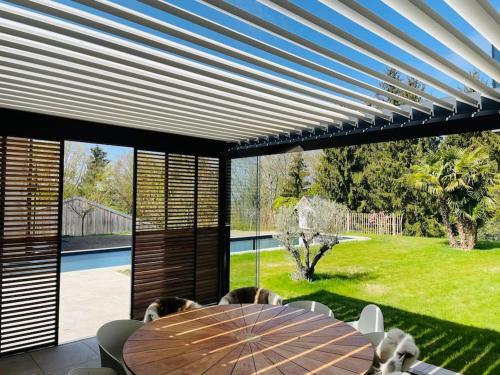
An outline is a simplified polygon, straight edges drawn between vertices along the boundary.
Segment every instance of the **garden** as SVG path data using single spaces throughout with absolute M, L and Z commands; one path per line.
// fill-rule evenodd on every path
M 366 304 L 374 303 L 382 308 L 387 332 L 392 327 L 398 327 L 412 334 L 421 351 L 420 360 L 465 374 L 497 374 L 500 369 L 500 241 L 479 241 L 474 251 L 458 251 L 450 247 L 447 239 L 399 236 L 371 236 L 371 240 L 346 242 L 335 245 L 318 264 L 312 281 L 296 280 L 291 276 L 297 271 L 292 257 L 284 250 L 266 251 L 260 252 L 260 286 L 271 289 L 283 296 L 286 300 L 303 299 L 319 301 L 331 307 L 336 318 L 346 321 L 354 320 Z M 255 268 L 255 253 L 233 254 L 231 258 L 231 289 L 255 284 L 255 274 L 248 271 Z

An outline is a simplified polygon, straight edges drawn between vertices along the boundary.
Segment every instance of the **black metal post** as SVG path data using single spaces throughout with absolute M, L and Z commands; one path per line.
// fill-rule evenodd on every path
M 256 273 L 255 277 L 256 279 L 255 284 L 258 288 L 260 284 L 260 225 L 260 217 L 261 213 L 260 206 L 260 156 L 257 156 L 256 159 L 256 230 L 255 249 Z
M 197 299 L 196 295 L 197 273 L 198 241 L 198 183 L 199 157 L 195 156 L 195 179 L 194 184 L 195 182 L 194 191 L 194 221 L 193 225 L 194 245 L 194 270 L 193 281 L 194 279 L 193 286 L 193 295 L 192 299 L 195 300 Z
M 134 148 L 133 169 L 133 182 L 132 205 L 132 236 L 131 259 L 131 272 L 130 307 L 130 318 L 133 319 L 134 317 L 133 313 L 134 307 L 134 293 L 135 271 L 135 255 L 136 233 L 136 223 L 137 211 L 136 207 L 137 201 L 137 168 L 138 164 L 137 159 L 137 148 Z
M 219 238 L 219 299 L 229 291 L 230 279 L 230 190 L 231 168 L 231 160 L 223 156 L 219 158 L 219 209 L 218 216 Z
M 0 140 L 1 140 L 0 154 L 1 163 L 0 170 L 0 332 L 1 334 L 2 320 L 2 303 L 3 299 L 2 295 L 3 287 L 3 252 L 4 246 L 3 242 L 4 236 L 5 209 L 5 195 L 6 155 L 6 145 L 7 137 L 2 136 Z M 2 339 L 0 334 L 0 349 L 2 345 Z
M 55 329 L 55 345 L 59 345 L 59 325 L 60 303 L 60 281 L 61 267 L 62 245 L 62 230 L 63 208 L 63 204 L 64 174 L 64 162 L 65 144 L 64 140 L 60 140 L 60 151 L 59 174 L 58 208 L 58 218 L 57 241 L 57 268 L 56 281 L 56 314 L 55 318 L 56 322 Z

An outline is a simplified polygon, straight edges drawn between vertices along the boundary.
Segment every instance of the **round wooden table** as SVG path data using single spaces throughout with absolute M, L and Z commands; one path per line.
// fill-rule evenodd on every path
M 242 305 L 237 304 L 207 307 L 171 315 L 144 325 L 129 338 L 124 347 L 124 359 L 128 368 L 137 375 L 186 374 L 242 375 L 251 374 L 285 374 L 289 375 L 302 374 L 363 374 L 370 368 L 374 354 L 374 349 L 370 343 L 362 334 L 343 322 L 323 315 L 304 310 L 281 306 L 248 304 Z

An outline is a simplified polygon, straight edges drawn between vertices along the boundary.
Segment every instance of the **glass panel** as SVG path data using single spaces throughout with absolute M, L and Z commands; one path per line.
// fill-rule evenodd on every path
M 258 245 L 259 225 L 259 213 L 258 204 L 259 200 L 258 183 L 259 178 L 258 167 L 258 157 L 235 159 L 231 161 L 231 240 L 230 290 L 237 288 L 248 286 L 256 286 L 258 283 L 258 254 L 256 251 Z

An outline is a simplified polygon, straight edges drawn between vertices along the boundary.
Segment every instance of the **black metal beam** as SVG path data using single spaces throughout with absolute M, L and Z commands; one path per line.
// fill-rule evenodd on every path
M 228 143 L 221 141 L 179 135 L 98 123 L 10 109 L 0 108 L 0 116 L 3 120 L 0 129 L 0 135 L 43 139 L 57 141 L 74 141 L 114 145 L 128 147 L 136 147 L 142 150 L 186 154 L 201 156 L 217 157 L 228 148 Z
M 134 318 L 134 295 L 135 273 L 135 263 L 136 256 L 135 252 L 136 244 L 136 237 L 137 215 L 137 211 L 136 207 L 137 203 L 137 181 L 138 179 L 137 174 L 138 156 L 138 149 L 134 148 L 133 160 L 133 164 L 132 199 L 132 237 L 131 256 L 130 261 L 131 265 L 130 290 L 130 314 L 129 318 L 132 319 Z
M 54 341 L 55 345 L 59 345 L 59 329 L 60 309 L 61 281 L 60 283 L 61 275 L 62 247 L 62 238 L 64 191 L 64 168 L 65 142 L 60 140 L 59 180 L 58 199 L 58 218 L 57 241 L 57 264 L 56 287 L 56 310 L 55 314 L 56 324 L 55 339 Z
M 218 210 L 219 250 L 219 299 L 229 291 L 230 281 L 230 198 L 231 176 L 231 160 L 222 156 L 219 160 L 219 199 Z
M 261 142 L 250 145 L 234 145 L 227 150 L 230 158 L 238 158 L 283 153 L 299 148 L 306 151 L 310 150 L 371 143 L 445 135 L 478 131 L 500 129 L 500 110 L 500 109 L 478 110 L 472 113 L 466 113 L 447 116 L 433 117 L 429 119 L 413 121 L 409 121 L 403 124 L 394 123 L 383 125 L 374 125 L 368 128 L 363 127 L 346 130 L 341 130 L 335 133 L 327 133 L 320 135 L 312 135 L 299 137 L 294 139 L 280 140 L 275 140 L 271 142 Z

